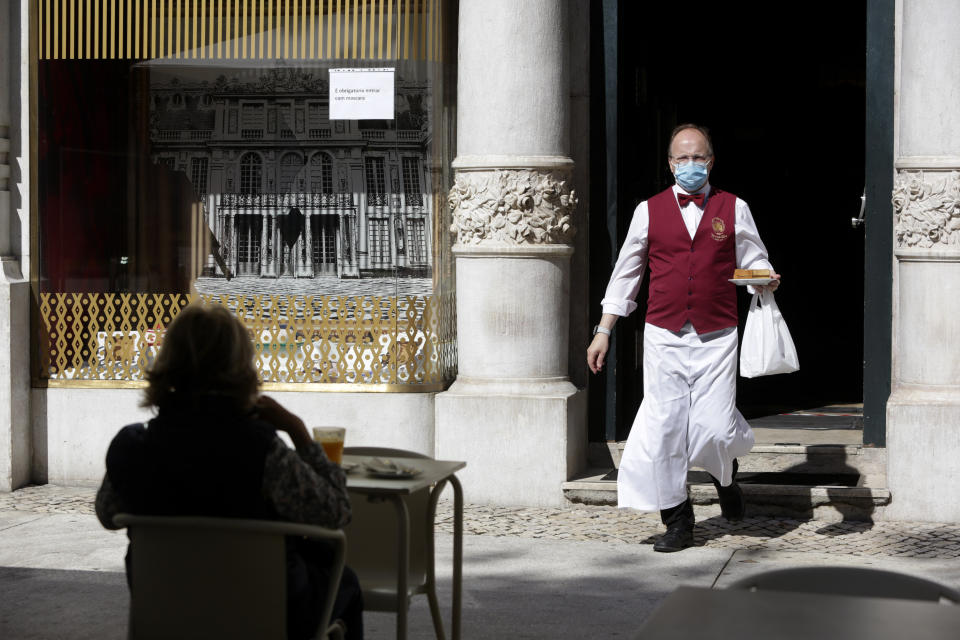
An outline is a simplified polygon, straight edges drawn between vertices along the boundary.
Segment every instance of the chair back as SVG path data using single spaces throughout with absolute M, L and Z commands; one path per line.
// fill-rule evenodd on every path
M 357 573 L 363 592 L 365 610 L 378 611 L 397 611 L 397 596 L 396 589 L 398 562 L 397 548 L 394 542 L 398 535 L 397 511 L 395 505 L 388 500 L 372 501 L 365 496 L 353 492 L 351 496 L 352 520 L 343 530 L 351 542 L 348 564 Z M 427 563 L 433 552 L 433 511 L 430 504 L 430 493 L 426 489 L 403 497 L 410 521 L 408 591 L 403 597 L 425 592 L 427 581 Z M 409 458 L 430 459 L 426 455 L 408 450 L 374 447 L 347 447 L 344 454 L 393 458 Z
M 954 603 L 960 603 L 960 593 L 950 588 L 927 579 L 905 574 L 871 568 L 825 566 L 821 567 L 799 567 L 776 570 L 755 574 L 734 582 L 729 589 L 770 590 L 834 594 L 867 597 L 879 597 L 934 601 L 947 600 Z
M 343 532 L 304 524 L 224 518 L 137 516 L 119 513 L 114 520 L 117 525 L 127 527 L 130 540 L 130 566 L 131 594 L 129 638 L 137 639 L 228 637 L 232 639 L 286 638 L 286 569 L 285 536 L 301 536 L 329 540 L 333 545 L 335 558 L 325 602 L 317 603 L 323 612 L 319 628 L 325 638 L 343 567 L 345 544 Z

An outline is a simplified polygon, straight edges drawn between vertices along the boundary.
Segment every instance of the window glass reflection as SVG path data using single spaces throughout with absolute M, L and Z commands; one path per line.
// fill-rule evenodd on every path
M 455 13 L 441 0 L 346 0 L 342 3 L 234 1 L 226 11 L 215 1 L 197 1 L 193 12 L 181 11 L 179 0 L 158 0 L 121 16 L 107 3 L 88 3 L 104 13 L 86 17 L 86 2 L 69 34 L 61 32 L 64 1 L 53 0 L 49 16 L 41 10 L 39 24 L 60 26 L 42 39 L 38 67 L 39 277 L 41 377 L 56 379 L 139 380 L 162 339 L 163 328 L 186 303 L 199 298 L 227 305 L 247 321 L 263 359 L 258 365 L 265 382 L 377 383 L 414 384 L 449 381 L 453 373 L 452 270 L 445 199 L 453 150 L 451 70 L 442 37 Z M 392 120 L 329 120 L 328 69 L 353 66 L 395 68 L 395 112 Z

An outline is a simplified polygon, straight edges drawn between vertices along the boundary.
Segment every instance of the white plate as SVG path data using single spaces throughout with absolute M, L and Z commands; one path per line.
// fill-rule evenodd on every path
M 728 280 L 738 286 L 755 285 L 766 285 L 770 284 L 775 280 L 772 278 L 750 278 L 734 279 L 732 278 Z
M 380 478 L 401 479 L 407 479 L 412 478 L 420 474 L 421 470 L 405 465 L 401 464 L 389 459 L 379 458 L 375 458 L 363 464 L 365 469 L 371 476 Z
M 367 470 L 369 475 L 373 477 L 385 479 L 410 479 L 415 477 L 422 472 L 419 470 L 415 470 L 405 471 L 401 470 L 395 471 L 375 471 L 368 468 Z
M 345 473 L 349 473 L 357 468 L 359 464 L 355 462 L 344 461 L 340 466 L 344 471 Z

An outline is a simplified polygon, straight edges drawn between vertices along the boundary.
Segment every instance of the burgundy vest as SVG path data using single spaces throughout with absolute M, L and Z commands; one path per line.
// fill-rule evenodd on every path
M 648 199 L 649 223 L 648 261 L 650 272 L 649 296 L 646 321 L 656 326 L 678 332 L 689 319 L 698 334 L 737 326 L 736 286 L 729 281 L 736 267 L 735 224 L 735 195 L 715 189 L 711 190 L 700 223 L 692 240 L 684 222 L 672 187 Z

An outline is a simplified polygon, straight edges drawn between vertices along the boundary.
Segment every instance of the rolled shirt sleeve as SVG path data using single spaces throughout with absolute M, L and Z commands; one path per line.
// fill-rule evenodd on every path
M 744 269 L 767 269 L 774 270 L 772 265 L 769 261 L 767 249 L 761 239 L 749 207 L 743 200 L 737 198 L 735 208 L 735 235 L 737 268 Z
M 649 213 L 646 200 L 636 207 L 629 229 L 607 287 L 604 297 L 601 302 L 604 314 L 611 314 L 619 316 L 627 316 L 637 308 L 635 300 L 645 272 L 648 250 Z
M 744 269 L 767 269 L 776 272 L 769 260 L 767 250 L 761 238 L 749 207 L 746 202 L 737 198 L 735 206 L 735 236 L 737 268 Z M 757 292 L 755 287 L 747 286 L 748 292 L 753 295 Z

